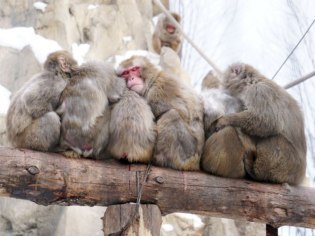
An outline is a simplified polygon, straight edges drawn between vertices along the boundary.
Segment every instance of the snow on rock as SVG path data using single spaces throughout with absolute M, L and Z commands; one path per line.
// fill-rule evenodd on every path
M 9 107 L 10 101 L 10 95 L 11 95 L 10 91 L 6 89 L 6 88 L 1 85 L 0 86 L 0 115 L 4 115 L 6 114 Z
M 33 4 L 33 5 L 36 10 L 41 10 L 39 11 L 45 12 L 47 5 L 47 4 L 43 2 L 38 1 Z
M 84 58 L 85 56 L 88 52 L 90 48 L 90 45 L 88 44 L 79 44 L 73 43 L 72 46 L 72 54 L 75 60 L 77 60 L 77 61 L 79 65 L 85 62 Z
M 32 49 L 36 58 L 40 63 L 44 62 L 48 54 L 55 51 L 63 49 L 56 41 L 45 38 L 35 33 L 34 28 L 30 27 L 14 27 L 16 28 L 4 29 L 0 29 L 0 46 L 9 47 L 19 50 L 22 50 L 25 46 L 30 45 Z

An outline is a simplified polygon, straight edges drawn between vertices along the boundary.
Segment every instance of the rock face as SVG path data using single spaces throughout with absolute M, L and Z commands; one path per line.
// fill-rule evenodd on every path
M 36 59 L 30 46 L 25 46 L 21 51 L 14 49 L 6 47 L 0 47 L 0 72 L 1 70 L 0 84 L 2 85 L 12 92 L 16 92 L 21 86 L 26 81 L 41 70 L 41 66 Z

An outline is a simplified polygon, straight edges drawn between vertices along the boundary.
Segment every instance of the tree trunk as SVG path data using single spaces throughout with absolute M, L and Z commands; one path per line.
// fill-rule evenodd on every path
M 200 172 L 182 172 L 164 168 L 152 167 L 148 178 L 143 187 L 141 203 L 149 203 L 157 205 L 163 214 L 178 212 L 186 212 L 233 219 L 243 219 L 248 221 L 264 223 L 276 227 L 287 225 L 315 228 L 315 188 L 295 187 L 287 185 L 266 184 L 245 180 L 228 179 L 213 176 Z M 107 206 L 132 202 L 136 202 L 137 196 L 137 176 L 143 176 L 147 165 L 133 164 L 122 164 L 113 160 L 101 161 L 82 159 L 68 159 L 58 154 L 37 152 L 30 150 L 22 150 L 0 147 L 0 196 L 8 196 L 23 199 L 27 199 L 43 205 L 55 204 L 62 205 L 98 205 Z

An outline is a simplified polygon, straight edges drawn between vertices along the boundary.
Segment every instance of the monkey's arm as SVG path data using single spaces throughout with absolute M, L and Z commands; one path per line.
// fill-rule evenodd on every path
M 159 37 L 156 33 L 154 33 L 152 39 L 152 43 L 153 49 L 154 49 L 156 53 L 160 54 L 161 50 L 161 41 Z
M 27 111 L 33 118 L 37 118 L 40 117 L 46 113 L 53 110 L 53 107 L 50 101 L 50 97 L 47 96 L 47 93 L 46 95 L 42 95 L 42 93 L 37 93 L 36 91 L 32 92 L 31 91 L 27 91 L 24 95 L 23 98 L 25 106 Z
M 170 43 L 171 45 L 170 46 L 174 51 L 178 53 L 180 49 L 181 39 L 180 41 L 179 37 L 176 39 L 171 41 Z
M 229 114 L 222 117 L 218 119 L 216 126 L 216 129 L 219 130 L 227 126 L 232 126 L 241 128 L 244 132 L 250 135 L 256 136 L 265 137 L 277 134 L 278 133 L 277 129 L 273 128 L 272 126 L 272 122 L 269 123 L 263 119 L 264 118 L 260 116 L 255 114 L 254 113 L 247 110 L 248 111 L 244 111 L 236 113 Z

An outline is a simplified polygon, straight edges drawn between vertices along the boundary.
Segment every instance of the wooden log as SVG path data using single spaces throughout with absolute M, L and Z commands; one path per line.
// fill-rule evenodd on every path
M 177 212 L 186 212 L 233 219 L 240 219 L 268 224 L 276 228 L 285 225 L 315 228 L 315 188 L 295 187 L 287 185 L 265 184 L 246 180 L 226 179 L 199 172 L 182 172 L 153 166 L 146 183 L 143 188 L 141 202 L 155 204 L 160 208 L 162 214 Z M 137 175 L 143 175 L 147 165 L 135 164 L 131 165 L 119 163 L 113 160 L 101 161 L 82 159 L 68 159 L 58 154 L 37 152 L 29 150 L 20 150 L 0 147 L 0 196 L 8 196 L 16 198 L 27 199 L 43 205 L 53 204 L 66 205 L 100 205 L 105 206 L 135 202 L 137 198 Z
M 161 213 L 159 209 L 156 205 L 148 204 L 140 204 L 140 213 L 139 218 L 133 218 L 136 211 L 136 204 L 123 204 L 121 205 L 115 205 L 109 206 L 106 210 L 103 220 L 103 226 L 104 236 L 115 235 L 120 235 L 124 230 L 124 235 L 130 235 L 153 236 L 159 236 L 162 222 L 162 218 Z

